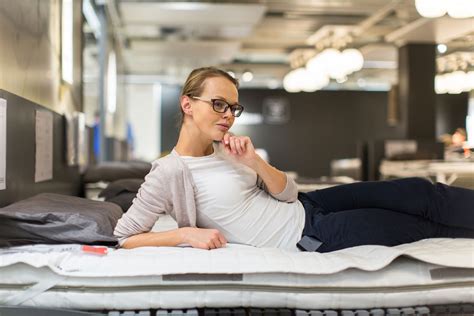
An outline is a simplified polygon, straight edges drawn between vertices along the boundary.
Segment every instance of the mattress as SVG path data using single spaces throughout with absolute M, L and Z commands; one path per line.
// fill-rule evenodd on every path
M 190 248 L 166 247 L 145 247 L 131 250 L 111 248 L 105 256 L 92 255 L 79 251 L 76 245 L 14 247 L 0 251 L 0 304 L 84 310 L 125 310 L 239 307 L 306 309 L 361 309 L 446 304 L 474 303 L 474 241 L 470 239 L 428 239 L 395 247 L 371 246 L 360 246 L 325 254 L 300 252 L 294 253 L 278 249 L 258 248 L 232 244 L 225 248 L 210 251 Z

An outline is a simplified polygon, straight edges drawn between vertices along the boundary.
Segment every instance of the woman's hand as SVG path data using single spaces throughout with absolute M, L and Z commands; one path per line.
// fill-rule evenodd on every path
M 255 170 L 258 160 L 260 157 L 255 151 L 255 149 L 251 140 L 248 136 L 236 136 L 230 133 L 226 133 L 223 138 L 221 142 L 224 147 L 225 152 L 236 161 L 245 165 Z
M 181 239 L 184 241 L 182 242 L 188 244 L 195 248 L 208 249 L 212 249 L 221 248 L 226 246 L 227 240 L 221 232 L 216 229 L 206 229 L 190 227 L 184 227 L 179 229 L 182 235 Z
M 260 176 L 267 187 L 268 191 L 272 194 L 279 194 L 285 189 L 287 182 L 286 174 L 272 166 L 264 160 L 257 154 L 250 138 L 246 136 L 236 136 L 230 133 L 226 133 L 221 141 L 224 147 L 225 152 L 234 160 L 251 168 Z

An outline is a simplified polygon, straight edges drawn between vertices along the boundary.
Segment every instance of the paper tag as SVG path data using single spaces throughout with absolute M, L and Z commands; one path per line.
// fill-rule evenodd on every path
M 53 178 L 53 116 L 52 112 L 46 111 L 36 111 L 35 138 L 36 149 L 35 152 L 35 182 L 45 181 Z
M 107 247 L 99 246 L 95 246 L 83 245 L 81 248 L 82 252 L 89 254 L 93 254 L 100 255 L 100 256 L 107 255 L 108 251 L 108 249 Z

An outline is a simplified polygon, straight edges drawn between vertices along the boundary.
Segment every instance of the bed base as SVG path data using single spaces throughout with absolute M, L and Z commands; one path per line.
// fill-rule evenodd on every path
M 392 308 L 382 308 L 347 310 L 308 310 L 276 309 L 266 308 L 262 309 L 256 308 L 215 308 L 176 310 L 153 310 L 131 311 L 79 311 L 60 309 L 54 309 L 31 307 L 7 306 L 0 306 L 0 316 L 105 316 L 177 316 L 181 315 L 186 316 L 427 316 L 456 315 L 461 316 L 474 315 L 474 304 L 457 304 L 455 305 L 446 305 L 424 306 Z

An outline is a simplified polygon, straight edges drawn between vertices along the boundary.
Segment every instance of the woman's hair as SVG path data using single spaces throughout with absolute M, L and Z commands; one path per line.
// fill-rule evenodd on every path
M 463 128 L 457 128 L 454 133 L 458 133 L 464 137 L 468 136 L 467 135 L 466 130 Z
M 217 68 L 213 67 L 205 67 L 192 70 L 185 82 L 183 88 L 181 92 L 181 96 L 187 95 L 188 96 L 200 96 L 204 89 L 204 81 L 209 78 L 216 77 L 222 77 L 227 79 L 237 87 L 238 89 L 239 85 L 239 81 L 227 73 L 227 72 Z M 178 123 L 178 127 L 180 127 L 184 120 L 184 112 L 180 106 L 181 115 Z

